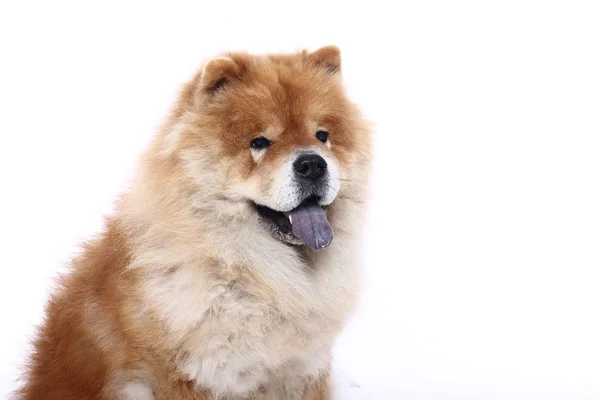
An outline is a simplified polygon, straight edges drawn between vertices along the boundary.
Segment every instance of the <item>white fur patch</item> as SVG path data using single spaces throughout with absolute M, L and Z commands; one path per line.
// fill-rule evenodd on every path
M 321 155 L 326 161 L 328 165 L 327 170 L 326 182 L 328 186 L 328 189 L 325 194 L 320 201 L 321 205 L 327 205 L 332 203 L 335 199 L 341 187 L 340 182 L 340 178 L 339 167 L 336 160 L 332 157 L 323 154 L 317 153 Z M 330 143 L 329 141 L 326 143 Z
M 267 150 L 266 148 L 262 149 L 259 149 L 251 148 L 251 153 L 254 160 L 254 161 L 258 163 L 262 157 L 263 157 Z
M 275 178 L 271 187 L 269 199 L 273 206 L 266 204 L 269 207 L 278 211 L 287 211 L 297 206 L 301 200 L 299 197 L 299 191 L 294 179 L 294 171 L 293 164 L 297 157 L 297 155 L 293 155 L 281 166 Z
M 151 388 L 147 383 L 143 382 L 130 382 L 125 385 L 119 394 L 119 400 L 154 400 L 155 398 L 153 392 Z

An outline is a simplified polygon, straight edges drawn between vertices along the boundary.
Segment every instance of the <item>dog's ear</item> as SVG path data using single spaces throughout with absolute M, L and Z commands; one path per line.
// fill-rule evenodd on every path
M 205 63 L 201 72 L 199 85 L 202 91 L 208 94 L 213 94 L 225 86 L 232 79 L 234 79 L 240 75 L 241 71 L 240 65 L 233 59 L 227 56 L 214 58 Z
M 326 69 L 329 73 L 333 74 L 337 74 L 341 72 L 341 51 L 337 46 L 331 45 L 330 46 L 326 46 L 308 54 L 308 58 L 313 64 Z

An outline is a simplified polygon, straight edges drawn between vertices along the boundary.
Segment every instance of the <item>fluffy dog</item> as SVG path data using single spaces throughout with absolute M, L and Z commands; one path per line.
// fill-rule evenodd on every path
M 330 399 L 329 371 L 332 345 L 354 307 L 358 285 L 358 250 L 370 167 L 371 135 L 356 106 L 348 100 L 341 79 L 340 49 L 330 45 L 315 51 L 281 54 L 228 53 L 208 61 L 182 89 L 168 119 L 143 155 L 132 187 L 118 199 L 114 214 L 107 218 L 104 232 L 85 246 L 47 304 L 45 321 L 39 330 L 22 387 L 16 398 L 29 400 L 138 399 Z

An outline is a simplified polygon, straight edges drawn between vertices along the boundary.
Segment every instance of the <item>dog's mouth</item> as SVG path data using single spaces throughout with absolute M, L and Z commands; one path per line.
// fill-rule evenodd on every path
M 289 211 L 283 212 L 277 211 L 265 206 L 256 204 L 255 205 L 259 215 L 276 227 L 276 234 L 283 240 L 296 244 L 304 244 L 313 250 L 319 250 L 327 247 L 333 241 L 333 230 L 328 221 L 325 209 L 318 202 L 318 198 L 313 196 L 306 199 L 297 207 Z

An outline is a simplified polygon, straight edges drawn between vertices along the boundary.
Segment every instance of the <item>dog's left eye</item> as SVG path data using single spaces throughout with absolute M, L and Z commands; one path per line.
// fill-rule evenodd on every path
M 324 143 L 327 142 L 329 134 L 327 131 L 322 130 L 318 130 L 316 133 L 316 138 L 320 141 Z
M 261 137 L 254 138 L 251 142 L 251 146 L 253 149 L 260 150 L 268 148 L 271 144 L 270 140 L 266 138 L 261 136 Z

